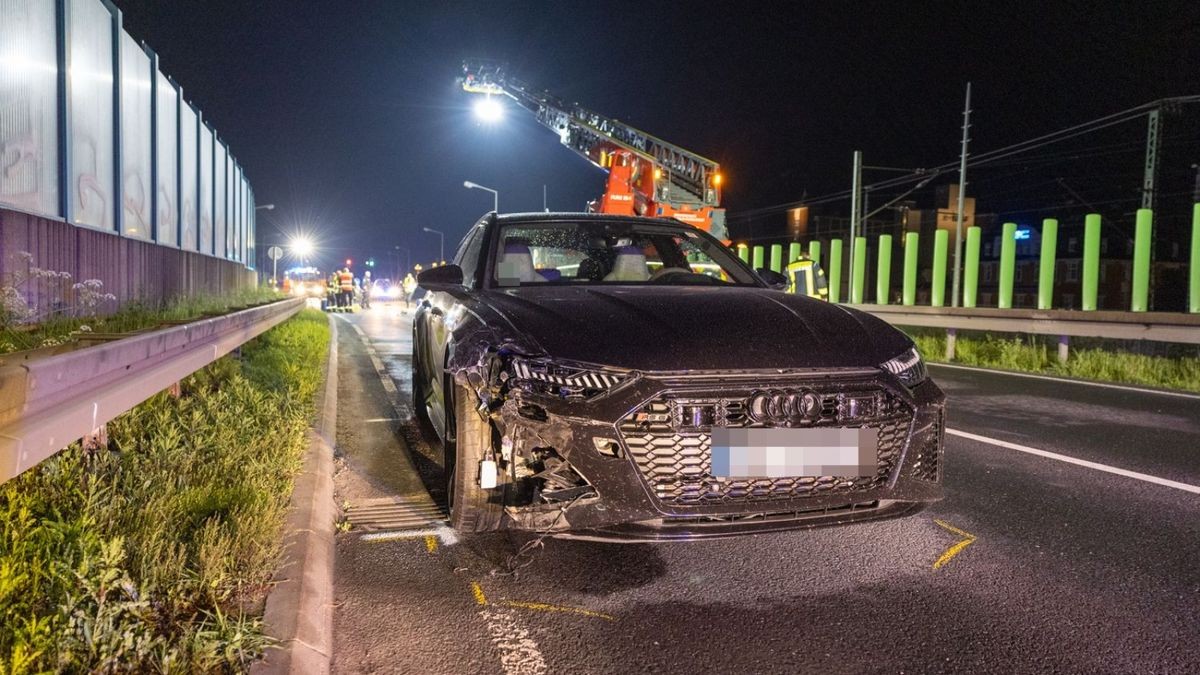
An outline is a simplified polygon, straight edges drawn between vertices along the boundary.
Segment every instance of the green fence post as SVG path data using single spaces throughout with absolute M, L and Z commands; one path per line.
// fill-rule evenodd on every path
M 876 303 L 882 305 L 889 304 L 888 298 L 890 290 L 891 266 L 892 236 L 888 234 L 882 234 L 879 238 L 879 245 L 876 286 Z
M 781 244 L 774 244 L 770 246 L 770 269 L 775 272 L 781 273 L 783 269 L 782 257 L 783 253 L 782 246 Z
M 830 244 L 829 275 L 829 300 L 832 304 L 840 302 L 841 273 L 842 263 L 842 253 L 843 243 L 841 239 L 831 239 Z
M 962 306 L 968 308 L 974 308 L 976 305 L 978 285 L 978 272 L 980 252 L 981 228 L 974 226 L 967 228 L 966 248 L 963 275 L 963 297 Z
M 1101 216 L 1097 214 L 1088 214 L 1085 218 L 1084 247 L 1083 254 L 1081 307 L 1083 311 L 1095 311 L 1097 307 L 1097 299 L 1099 279 L 1099 267 L 1101 224 Z
M 1193 208 L 1192 237 L 1189 272 L 1189 312 L 1194 313 L 1200 313 L 1200 203 L 1196 203 Z
M 864 291 L 866 271 L 867 243 L 866 237 L 856 237 L 853 243 L 854 249 L 854 269 L 852 270 L 851 299 L 851 304 L 862 304 L 864 299 Z
M 937 229 L 934 235 L 934 251 L 932 275 L 931 300 L 931 305 L 935 307 L 943 307 L 945 303 L 945 292 L 948 252 L 948 231 L 944 229 Z
M 1131 307 L 1132 312 L 1146 312 L 1148 308 L 1148 297 L 1150 272 L 1152 213 L 1151 209 L 1138 209 L 1136 213 L 1135 245 L 1134 252 Z
M 822 243 L 818 240 L 809 241 L 809 250 L 808 257 L 816 264 L 820 265 L 820 257 L 822 249 Z
M 743 244 L 737 244 L 737 254 L 740 259 L 744 262 L 748 264 L 750 262 L 749 257 L 749 249 L 747 245 Z
M 998 308 L 1011 310 L 1015 270 L 1015 241 L 1016 223 L 1006 221 L 1002 228 L 1001 249 L 999 266 Z
M 756 270 L 760 269 L 764 267 L 764 250 L 763 246 L 759 245 L 752 248 L 752 267 Z
M 1054 219 L 1044 219 L 1041 237 L 1041 247 L 1039 269 L 1038 302 L 1037 306 L 1039 310 L 1047 310 L 1052 308 L 1055 270 L 1058 221 Z
M 801 245 L 797 242 L 793 242 L 789 244 L 789 248 L 787 260 L 787 264 L 790 264 L 798 259 L 801 255 Z
M 905 235 L 905 248 L 903 278 L 902 303 L 907 306 L 915 305 L 917 275 L 919 234 L 915 232 L 910 232 Z

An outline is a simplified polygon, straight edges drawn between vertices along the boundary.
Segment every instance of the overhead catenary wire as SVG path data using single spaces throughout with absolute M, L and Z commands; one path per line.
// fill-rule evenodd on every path
M 977 167 L 1114 126 L 1132 121 L 1166 105 L 1192 104 L 1200 102 L 1200 95 L 1161 99 L 1014 144 L 993 150 L 976 154 L 966 162 L 968 168 Z M 851 196 L 853 190 L 843 190 L 812 198 L 741 211 L 729 216 L 731 222 L 782 212 L 802 206 L 812 206 L 845 200 Z M 863 187 L 874 191 L 911 184 L 922 180 L 930 173 L 951 171 L 959 165 L 957 161 L 913 172 L 909 175 L 886 179 Z

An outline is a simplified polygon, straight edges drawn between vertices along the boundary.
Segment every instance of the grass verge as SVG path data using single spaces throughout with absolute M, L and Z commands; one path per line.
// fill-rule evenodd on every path
M 1171 345 L 1173 355 L 1142 354 L 1104 346 L 1098 341 L 1073 341 L 1067 362 L 1058 362 L 1056 343 L 1043 336 L 998 336 L 990 334 L 966 334 L 960 332 L 956 341 L 956 353 L 952 363 L 1025 372 L 1047 374 L 1089 380 L 1132 384 L 1177 390 L 1200 391 L 1200 352 L 1193 347 Z M 944 331 L 916 329 L 907 329 L 922 354 L 930 362 L 945 362 L 946 337 Z
M 78 444 L 0 487 L 0 672 L 226 672 L 244 669 L 267 645 L 260 626 L 263 603 L 279 552 L 280 533 L 295 475 L 300 468 L 329 339 L 326 317 L 317 310 L 306 310 L 243 347 L 241 359 L 225 358 L 185 379 L 179 399 L 161 393 L 109 424 L 109 448 L 86 453 Z
M 86 325 L 92 332 L 121 333 L 154 327 L 164 322 L 197 319 L 208 313 L 222 313 L 232 308 L 260 304 L 283 297 L 274 290 L 264 287 L 254 287 L 223 295 L 196 296 L 175 298 L 160 305 L 137 302 L 128 303 L 112 315 L 89 317 L 62 316 L 34 325 L 0 325 L 0 354 L 63 344 L 72 340 L 71 333 Z

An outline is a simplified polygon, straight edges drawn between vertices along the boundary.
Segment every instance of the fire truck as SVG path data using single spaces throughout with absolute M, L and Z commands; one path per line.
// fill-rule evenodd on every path
M 506 97 L 535 115 L 537 121 L 555 133 L 564 145 L 608 173 L 606 189 L 599 199 L 588 204 L 589 210 L 601 213 L 673 218 L 706 231 L 726 242 L 725 210 L 720 207 L 722 176 L 718 163 L 664 141 L 624 123 L 562 100 L 546 91 L 534 91 L 508 72 L 505 64 L 484 60 L 464 61 L 461 85 L 465 92 L 491 97 Z

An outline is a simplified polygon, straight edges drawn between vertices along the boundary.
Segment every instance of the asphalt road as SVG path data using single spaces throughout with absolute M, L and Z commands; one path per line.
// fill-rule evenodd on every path
M 381 304 L 340 321 L 339 498 L 353 527 L 338 536 L 334 654 L 335 672 L 464 673 L 795 673 L 1075 672 L 1154 673 L 1200 672 L 1200 495 L 1186 489 L 1200 484 L 1200 399 L 933 366 L 932 374 L 949 395 L 949 428 L 990 440 L 948 435 L 944 501 L 913 517 L 885 522 L 685 544 L 618 545 L 550 540 L 516 576 L 506 573 L 506 560 L 525 539 L 499 535 L 461 541 L 437 526 L 388 531 L 378 506 L 397 504 L 419 515 L 437 510 L 440 454 L 432 436 L 409 419 L 410 314 Z M 1107 468 L 1145 475 L 1116 475 Z

